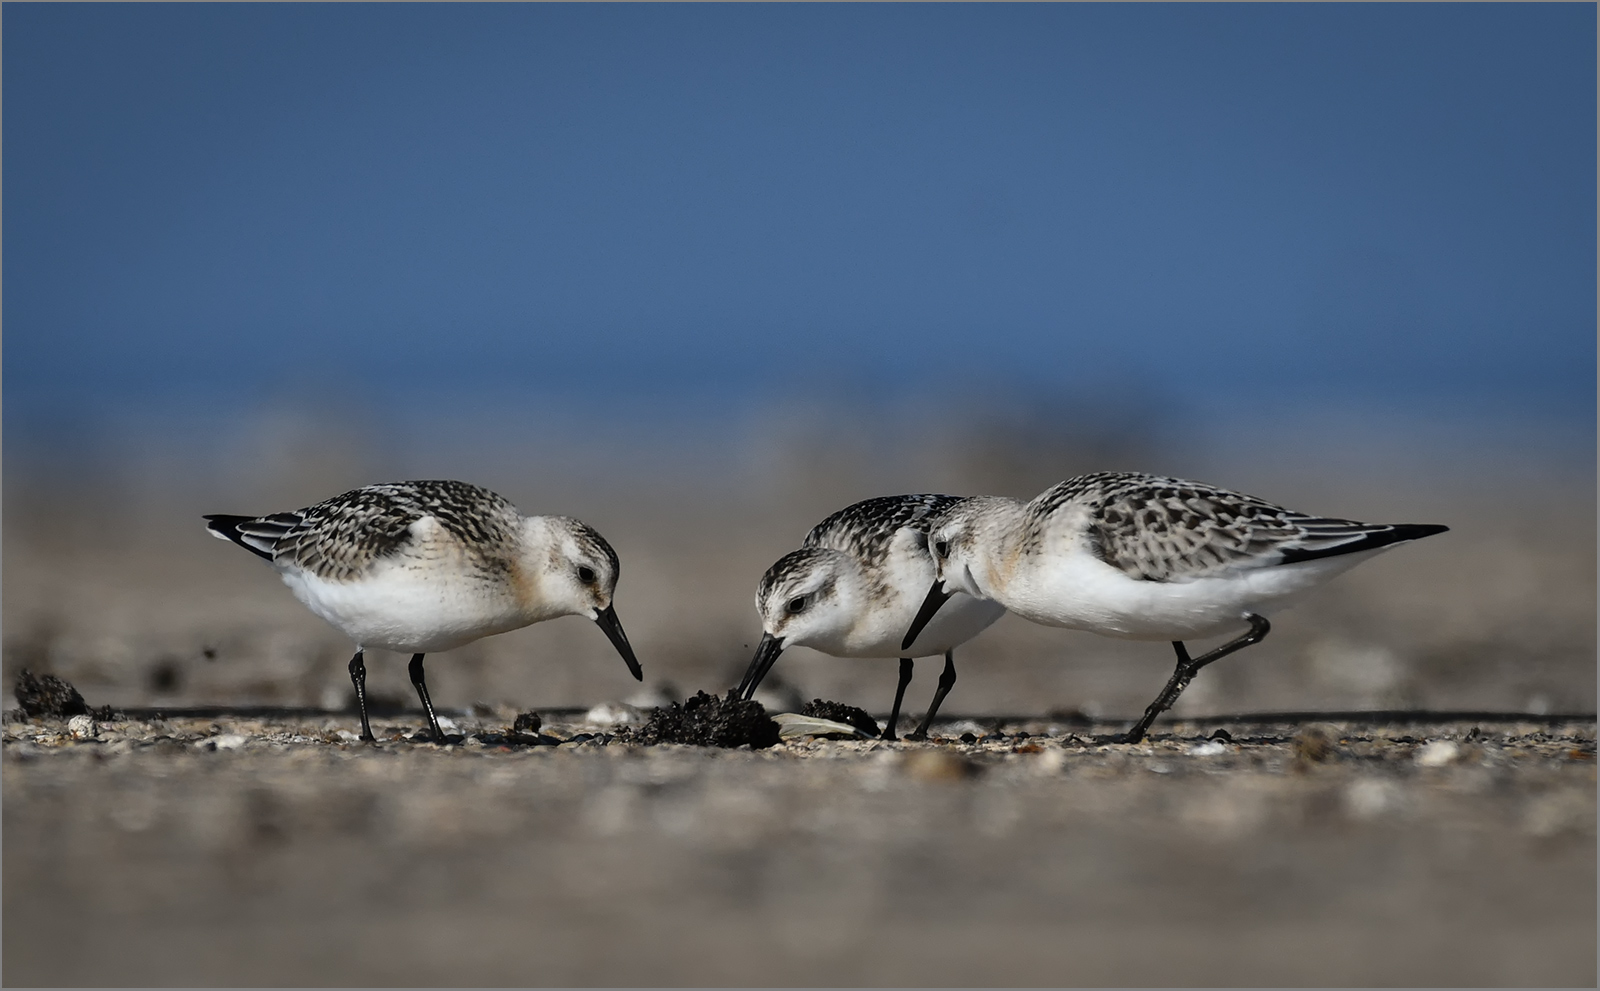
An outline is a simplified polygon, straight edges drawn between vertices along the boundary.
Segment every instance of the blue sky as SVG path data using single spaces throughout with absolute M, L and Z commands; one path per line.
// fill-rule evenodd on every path
M 4 5 L 4 404 L 14 426 L 66 409 L 130 408 L 184 397 L 217 407 L 327 394 L 425 409 L 466 393 L 623 407 L 630 401 L 736 404 L 813 390 L 958 398 L 969 379 L 1045 395 L 1115 394 L 1134 405 L 1269 412 L 1310 404 L 1495 409 L 1593 422 L 1595 390 L 1595 7 L 1587 4 L 1119 5 L 8 5 Z

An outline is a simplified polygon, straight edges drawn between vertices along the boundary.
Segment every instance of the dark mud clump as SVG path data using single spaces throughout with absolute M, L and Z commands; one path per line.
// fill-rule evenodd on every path
M 44 717 L 58 718 L 93 714 L 80 693 L 68 682 L 58 677 L 48 674 L 36 676 L 26 668 L 18 673 L 14 688 L 15 697 L 26 715 L 31 718 Z
M 880 727 L 863 709 L 835 702 L 818 699 L 814 699 L 800 710 L 801 715 L 831 720 L 853 726 L 863 732 L 875 737 L 880 735 Z
M 768 717 L 761 703 L 736 698 L 736 690 L 730 690 L 725 697 L 711 696 L 702 691 L 681 704 L 673 703 L 667 707 L 653 709 L 644 725 L 636 729 L 624 728 L 618 735 L 618 741 L 641 744 L 672 743 L 722 747 L 735 747 L 748 744 L 756 748 L 768 747 L 779 741 L 779 727 Z
M 543 723 L 541 715 L 536 712 L 530 711 L 521 713 L 516 716 L 512 726 L 503 736 L 496 737 L 491 741 L 489 737 L 480 734 L 480 738 L 487 742 L 491 742 L 529 746 L 559 745 L 563 740 L 540 733 Z

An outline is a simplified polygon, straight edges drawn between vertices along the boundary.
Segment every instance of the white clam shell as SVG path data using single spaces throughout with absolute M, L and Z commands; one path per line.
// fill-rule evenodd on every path
M 778 713 L 770 716 L 779 726 L 779 734 L 781 739 L 791 739 L 806 736 L 819 736 L 840 735 L 853 738 L 873 738 L 850 724 L 794 713 Z

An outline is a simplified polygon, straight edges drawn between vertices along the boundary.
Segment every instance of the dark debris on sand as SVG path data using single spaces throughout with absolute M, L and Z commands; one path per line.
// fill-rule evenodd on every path
M 779 727 L 768 717 L 761 703 L 736 698 L 737 690 L 730 689 L 725 697 L 713 696 L 701 691 L 683 703 L 653 709 L 644 725 L 636 729 L 624 728 L 618 733 L 617 741 L 639 744 L 674 743 L 732 748 L 748 744 L 755 748 L 770 747 L 779 741 Z
M 68 682 L 51 674 L 37 675 L 24 668 L 17 675 L 13 693 L 24 713 L 31 718 L 63 718 L 78 715 L 90 715 L 102 720 L 110 720 L 113 714 L 109 706 L 91 710 L 77 689 Z
M 877 723 L 867 712 L 857 707 L 818 698 L 803 706 L 800 711 L 801 715 L 830 720 L 850 725 L 874 737 L 880 736 L 881 730 Z

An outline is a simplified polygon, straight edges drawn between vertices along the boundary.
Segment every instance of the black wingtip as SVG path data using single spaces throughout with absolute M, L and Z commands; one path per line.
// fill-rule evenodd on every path
M 207 529 L 213 533 L 231 541 L 254 554 L 268 561 L 274 560 L 272 554 L 246 543 L 239 529 L 241 525 L 254 521 L 256 517 L 221 514 L 209 514 L 201 517 L 207 521 Z
M 1397 537 L 1396 541 L 1416 539 L 1447 531 L 1451 528 L 1445 525 L 1435 524 L 1396 524 L 1393 529 L 1395 533 L 1403 535 Z
M 1371 550 L 1425 537 L 1450 530 L 1448 526 L 1435 524 L 1394 524 L 1365 533 L 1360 538 L 1328 547 L 1290 549 L 1283 552 L 1281 563 L 1287 564 Z

